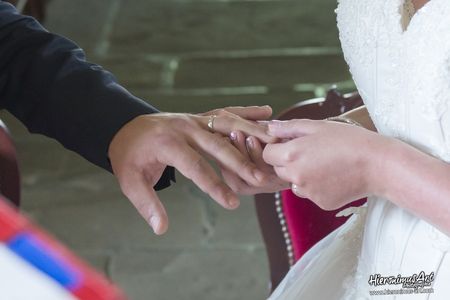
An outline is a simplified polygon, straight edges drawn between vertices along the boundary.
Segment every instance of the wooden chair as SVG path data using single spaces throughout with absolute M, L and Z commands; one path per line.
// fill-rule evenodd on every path
M 310 200 L 297 197 L 289 190 L 271 194 L 260 194 L 255 196 L 255 206 L 261 230 L 268 254 L 270 273 L 270 288 L 272 292 L 292 266 L 307 250 L 333 230 L 345 222 L 346 218 L 340 218 L 334 217 L 338 211 L 323 211 Z M 319 120 L 338 115 L 363 105 L 362 98 L 356 93 L 342 95 L 335 89 L 331 89 L 324 98 L 316 98 L 300 102 L 281 113 L 276 119 L 283 120 L 307 118 Z M 361 199 L 347 206 L 361 206 L 366 199 Z
M 17 157 L 15 148 L 8 131 L 4 124 L 0 119 L 0 193 L 3 195 L 16 205 L 18 206 L 20 203 L 20 175 L 17 161 Z

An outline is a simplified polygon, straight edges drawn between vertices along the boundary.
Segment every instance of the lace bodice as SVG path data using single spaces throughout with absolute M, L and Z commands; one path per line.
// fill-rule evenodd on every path
M 450 2 L 446 0 L 431 0 L 413 15 L 410 21 L 405 23 L 404 8 L 405 0 L 340 0 L 337 11 L 337 18 L 343 52 L 357 87 L 380 134 L 397 138 L 444 161 L 450 162 Z M 358 268 L 359 277 L 364 278 L 373 273 L 383 273 L 387 275 L 406 274 L 414 274 L 421 270 L 436 272 L 437 276 L 450 280 L 450 259 L 447 254 L 450 250 L 450 238 L 423 220 L 398 207 L 387 199 L 369 198 L 368 209 L 361 255 Z M 348 292 L 347 299 L 354 299 L 366 284 L 366 280 L 357 280 L 356 288 Z M 437 285 L 443 293 L 443 281 L 436 281 Z
M 450 0 L 430 0 L 409 19 L 405 9 L 405 0 L 339 0 L 337 18 L 343 52 L 353 78 L 379 133 L 399 139 L 446 162 L 450 161 Z M 359 208 L 346 223 L 317 244 L 297 262 L 269 300 L 320 299 L 341 300 L 382 299 L 447 300 L 450 296 L 450 238 L 430 224 L 386 199 L 370 196 L 366 206 Z M 398 286 L 383 286 L 376 288 L 368 285 L 369 275 L 378 274 L 385 276 L 410 276 L 422 272 L 435 274 L 432 294 L 422 293 L 401 296 L 385 295 L 370 296 L 373 291 L 402 288 Z
M 450 162 L 450 113 L 448 109 L 450 98 L 450 2 L 446 0 L 431 0 L 415 14 L 405 30 L 402 24 L 402 11 L 404 0 L 340 0 L 338 8 L 338 24 L 341 42 L 345 58 L 349 65 L 353 78 L 377 128 L 383 134 L 396 137 L 408 142 L 429 153 Z

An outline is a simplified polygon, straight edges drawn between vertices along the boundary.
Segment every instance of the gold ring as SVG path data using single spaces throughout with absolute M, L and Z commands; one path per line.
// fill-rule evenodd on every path
M 213 133 L 215 132 L 214 127 L 214 121 L 217 116 L 218 115 L 211 115 L 209 118 L 207 125 L 211 132 Z

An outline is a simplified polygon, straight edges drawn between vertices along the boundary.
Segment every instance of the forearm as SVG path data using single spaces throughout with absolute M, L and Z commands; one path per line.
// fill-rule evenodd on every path
M 416 149 L 409 145 L 397 140 L 389 139 L 383 152 L 379 151 L 375 167 L 372 176 L 376 186 L 376 193 L 386 198 L 434 225 L 445 233 L 450 234 L 450 167 L 447 163 L 435 158 Z
M 341 115 L 343 117 L 348 118 L 357 122 L 367 129 L 368 129 L 372 131 L 377 131 L 377 130 L 371 119 L 366 107 L 367 106 L 362 106 L 347 112 Z
M 73 42 L 63 37 L 48 32 L 32 18 L 20 15 L 11 5 L 0 1 L 0 107 L 8 110 L 25 124 L 31 132 L 40 133 L 55 139 L 67 148 L 78 153 L 91 162 L 107 170 L 112 171 L 107 154 L 109 145 L 115 134 L 128 122 L 140 115 L 158 112 L 155 108 L 132 95 L 117 83 L 113 75 L 97 65 L 87 62 L 83 51 Z M 173 169 L 168 169 L 157 187 L 166 187 L 173 178 Z

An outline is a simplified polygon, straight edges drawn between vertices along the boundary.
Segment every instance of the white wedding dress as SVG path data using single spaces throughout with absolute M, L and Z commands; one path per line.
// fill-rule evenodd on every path
M 404 10 L 406 0 L 340 0 L 337 9 L 337 20 L 343 52 L 357 87 L 379 132 L 384 135 L 397 138 L 446 162 L 450 161 L 450 0 L 431 0 L 408 20 Z M 382 299 L 450 299 L 450 238 L 425 221 L 385 199 L 372 196 L 364 207 L 340 212 L 344 214 L 354 213 L 347 222 L 316 245 L 295 265 L 269 299 L 282 300 Z M 427 275 L 434 271 L 434 279 L 427 293 L 381 295 L 389 290 L 402 290 L 402 285 L 388 284 L 373 286 L 369 285 L 370 275 L 409 277 L 422 271 Z M 371 295 L 370 291 L 377 291 L 380 295 Z

